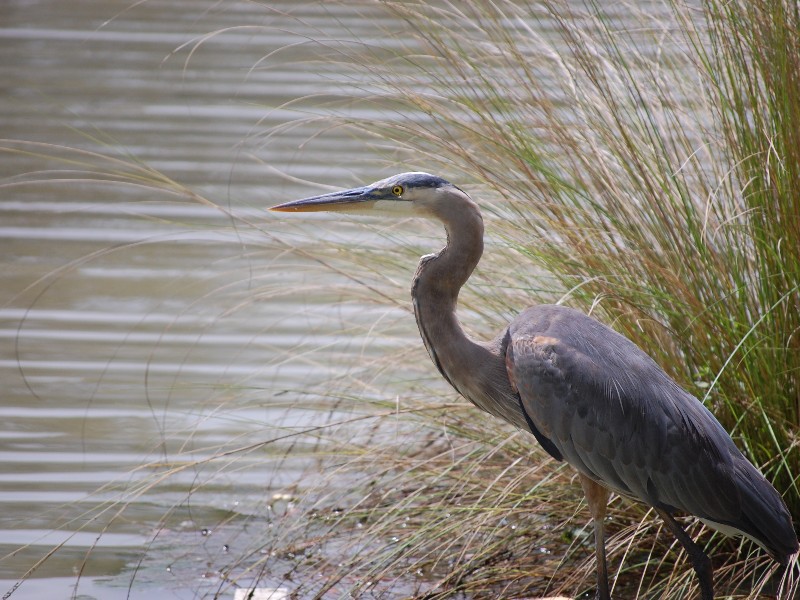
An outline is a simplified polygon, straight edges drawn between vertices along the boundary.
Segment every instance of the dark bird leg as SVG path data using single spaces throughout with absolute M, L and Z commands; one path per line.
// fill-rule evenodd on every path
M 595 542 L 597 583 L 596 600 L 610 600 L 610 595 L 607 570 L 604 537 L 604 521 L 606 514 L 609 492 L 606 488 L 582 474 L 579 474 L 580 481 L 587 500 L 593 521 Z
M 655 508 L 655 510 L 668 526 L 673 534 L 682 545 L 686 551 L 699 580 L 701 595 L 702 600 L 713 600 L 713 568 L 710 560 L 701 547 L 695 543 L 671 514 L 659 508 Z

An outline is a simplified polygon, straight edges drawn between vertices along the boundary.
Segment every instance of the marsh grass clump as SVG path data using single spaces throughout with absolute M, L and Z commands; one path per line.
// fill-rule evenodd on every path
M 559 3 L 546 3 L 543 9 L 504 2 L 487 9 L 481 2 L 424 16 L 399 4 L 393 8 L 424 32 L 424 43 L 437 61 L 435 96 L 406 81 L 395 92 L 427 113 L 432 122 L 421 136 L 430 156 L 438 156 L 502 198 L 494 210 L 493 231 L 509 248 L 488 271 L 506 276 L 509 311 L 528 298 L 563 300 L 596 312 L 653 353 L 676 378 L 710 405 L 785 494 L 795 515 L 800 515 L 800 496 L 796 487 L 798 406 L 800 302 L 800 203 L 797 114 L 800 109 L 800 65 L 798 15 L 791 2 L 759 5 L 711 2 L 691 10 L 684 4 L 657 5 L 632 16 L 642 24 L 634 30 L 596 3 L 573 9 Z M 551 275 L 549 290 L 536 290 L 535 275 L 522 282 L 515 267 L 527 258 Z M 536 37 L 527 23 L 536 21 L 557 38 L 557 43 Z
M 466 324 L 488 334 L 529 303 L 559 301 L 589 311 L 642 346 L 680 383 L 710 407 L 744 451 L 782 493 L 795 518 L 800 518 L 798 427 L 800 416 L 800 139 L 800 18 L 793 2 L 709 2 L 664 2 L 618 12 L 602 3 L 545 2 L 381 3 L 394 17 L 394 27 L 382 33 L 405 41 L 405 47 L 389 58 L 366 47 L 343 52 L 343 63 L 355 65 L 369 104 L 393 106 L 406 117 L 342 122 L 396 144 L 396 157 L 407 166 L 439 171 L 468 188 L 490 214 L 488 236 L 493 247 L 461 297 Z M 611 561 L 621 561 L 617 589 L 638 589 L 637 596 L 682 597 L 694 588 L 685 556 L 670 554 L 641 509 L 618 500 Z M 777 591 L 769 561 L 748 542 L 726 540 L 698 526 L 691 532 L 715 548 L 715 564 L 728 593 L 750 597 Z M 498 511 L 504 500 L 490 491 L 512 474 L 498 463 L 496 477 L 486 476 L 486 469 L 464 468 L 450 485 L 462 486 L 481 470 L 485 494 L 472 504 L 474 513 Z M 538 470 L 524 484 L 537 491 L 518 504 L 521 510 L 544 509 L 564 531 L 571 518 L 546 490 Z M 523 561 L 505 565 L 502 576 L 471 580 L 470 597 L 497 594 L 500 580 L 523 594 Z M 586 564 L 573 572 L 574 553 L 548 577 L 547 589 L 568 592 L 588 583 Z M 397 562 L 445 549 L 437 542 L 447 529 L 421 527 L 417 545 L 389 551 Z M 427 597 L 456 597 L 464 579 L 444 577 Z M 510 433 L 484 421 L 478 438 L 490 449 Z M 514 547 L 517 533 L 511 532 L 496 547 Z M 463 527 L 480 529 L 480 516 L 470 515 Z M 528 446 L 518 450 L 535 461 L 543 458 Z M 374 511 L 399 510 L 402 503 L 374 507 Z M 475 552 L 496 542 L 471 541 Z M 562 493 L 567 477 L 552 485 Z
M 363 19 L 389 14 L 377 21 L 374 35 L 394 41 L 388 47 L 324 41 L 320 56 L 303 64 L 352 75 L 341 82 L 341 102 L 330 92 L 307 122 L 341 127 L 383 147 L 392 165 L 438 172 L 469 191 L 487 216 L 487 255 L 461 296 L 460 314 L 467 327 L 488 337 L 529 303 L 562 302 L 588 311 L 632 339 L 716 414 L 748 456 L 781 491 L 795 518 L 800 518 L 798 431 L 800 391 L 800 19 L 792 1 L 653 3 L 645 7 L 565 2 L 403 2 L 363 0 Z M 512 598 L 592 592 L 594 566 L 589 521 L 573 471 L 550 460 L 532 438 L 467 406 L 436 376 L 421 343 L 405 344 L 413 321 L 406 295 L 413 262 L 440 242 L 422 224 L 410 244 L 402 226 L 367 230 L 392 244 L 314 251 L 230 210 L 220 209 L 239 230 L 251 227 L 269 246 L 269 268 L 293 269 L 301 258 L 346 280 L 340 288 L 318 285 L 336 306 L 388 305 L 392 310 L 368 325 L 345 323 L 339 333 L 364 340 L 344 375 L 290 389 L 231 387 L 211 396 L 223 412 L 254 400 L 314 412 L 315 425 L 225 441 L 200 462 L 190 453 L 173 455 L 174 462 L 142 466 L 151 475 L 114 490 L 114 500 L 85 516 L 88 527 L 123 521 L 138 497 L 183 475 L 193 475 L 192 496 L 246 474 L 299 455 L 310 460 L 301 483 L 247 511 L 231 510 L 216 525 L 240 530 L 219 562 L 222 579 L 208 595 L 226 598 L 234 587 L 284 579 L 299 598 Z M 697 593 L 691 566 L 647 508 L 614 497 L 609 510 L 608 553 L 617 597 L 682 598 Z M 120 186 L 211 206 L 215 203 L 134 159 L 14 141 L 2 149 L 41 157 L 43 171 L 3 182 L 7 189 L 31 180 Z M 710 547 L 722 593 L 744 598 L 776 593 L 775 568 L 751 543 L 714 535 L 697 522 L 687 522 L 691 535 Z M 255 266 L 241 304 L 285 293 L 280 284 L 264 285 Z M 191 503 L 189 498 L 169 508 L 142 565 Z M 311 369 L 324 367 L 307 344 L 296 346 Z M 253 140 L 259 146 L 298 124 L 289 123 Z M 388 339 L 402 344 L 378 350 L 376 342 Z M 360 106 L 374 118 L 353 120 Z M 794 594 L 790 581 L 781 595 Z

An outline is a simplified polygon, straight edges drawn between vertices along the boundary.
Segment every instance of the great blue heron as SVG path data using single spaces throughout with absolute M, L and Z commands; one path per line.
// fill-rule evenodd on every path
M 576 468 L 593 518 L 596 549 L 597 599 L 610 600 L 604 541 L 604 516 L 611 491 L 640 501 L 652 507 L 682 544 L 698 576 L 702 600 L 713 599 L 713 573 L 710 559 L 672 516 L 677 512 L 687 512 L 727 534 L 741 534 L 756 542 L 776 561 L 786 566 L 798 553 L 798 540 L 788 511 L 779 493 L 742 454 L 711 412 L 667 375 L 645 352 L 619 333 L 576 310 L 556 305 L 538 305 L 522 311 L 493 341 L 483 342 L 468 338 L 455 315 L 458 295 L 483 253 L 483 221 L 478 207 L 462 189 L 439 177 L 418 171 L 396 175 L 363 187 L 316 196 L 275 206 L 270 210 L 290 212 L 325 211 L 436 218 L 444 224 L 448 242 L 440 252 L 421 258 L 412 286 L 413 305 L 421 337 L 436 368 L 457 392 L 476 406 L 532 434 L 550 455 Z

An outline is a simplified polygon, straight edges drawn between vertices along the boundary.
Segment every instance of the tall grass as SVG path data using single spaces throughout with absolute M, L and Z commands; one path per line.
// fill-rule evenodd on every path
M 717 415 L 739 445 L 783 495 L 795 518 L 800 518 L 798 430 L 800 390 L 800 145 L 800 21 L 796 4 L 785 0 L 757 3 L 710 1 L 694 4 L 673 1 L 641 8 L 601 3 L 448 2 L 440 3 L 381 2 L 398 20 L 384 35 L 407 40 L 407 48 L 389 58 L 368 48 L 343 52 L 374 101 L 415 117 L 354 123 L 367 133 L 394 141 L 403 166 L 438 170 L 471 191 L 489 214 L 490 251 L 461 300 L 470 325 L 484 334 L 499 329 L 507 318 L 529 303 L 554 300 L 585 309 L 634 340 Z M 503 444 L 507 432 L 482 422 L 478 432 L 462 421 L 454 430 L 484 447 L 461 456 L 459 472 L 426 471 L 431 462 L 402 471 L 425 490 L 445 485 L 432 496 L 383 500 L 373 505 L 373 535 L 389 532 L 404 516 L 425 514 L 407 545 L 347 563 L 348 569 L 384 578 L 395 569 L 426 563 L 436 572 L 442 555 L 460 557 L 425 597 L 492 597 L 502 591 L 510 597 L 540 589 L 572 592 L 591 583 L 591 560 L 573 572 L 574 552 L 561 564 L 533 559 L 535 540 L 559 541 L 557 536 L 542 534 L 541 521 L 527 523 L 528 538 L 486 527 L 488 515 L 545 515 L 546 528 L 572 532 L 563 471 L 548 494 L 549 469 L 511 475 L 507 468 L 520 455 L 544 460 L 535 450 Z M 682 597 L 695 586 L 684 556 L 673 563 L 650 521 L 637 507 L 618 501 L 612 521 L 612 562 L 629 571 L 618 584 L 621 596 Z M 749 544 L 713 539 L 720 591 L 752 598 L 772 588 L 766 559 Z M 457 532 L 440 515 L 453 487 L 462 488 L 485 486 L 471 499 Z
M 344 100 L 379 108 L 387 117 L 355 122 L 326 97 L 331 114 L 326 123 L 346 125 L 388 148 L 388 163 L 438 172 L 468 190 L 482 206 L 487 220 L 487 255 L 461 297 L 462 320 L 479 335 L 492 335 L 527 304 L 557 301 L 585 309 L 630 337 L 711 408 L 786 499 L 795 518 L 800 518 L 797 438 L 800 366 L 800 127 L 800 18 L 791 1 L 655 4 L 642 8 L 602 3 L 479 1 L 425 3 L 363 0 L 367 17 L 386 10 L 394 19 L 375 35 L 394 41 L 393 52 L 363 44 L 324 43 L 335 72 L 351 69 Z M 546 593 L 572 595 L 592 590 L 594 565 L 588 515 L 572 470 L 549 459 L 531 438 L 470 408 L 437 378 L 420 344 L 388 357 L 354 364 L 347 382 L 302 391 L 355 411 L 352 420 L 375 424 L 354 432 L 347 423 L 322 421 L 318 430 L 286 434 L 317 437 L 325 473 L 305 478 L 302 496 L 291 494 L 269 501 L 268 518 L 246 517 L 237 554 L 229 557 L 217 595 L 231 595 L 228 588 L 274 578 L 279 570 L 299 598 L 520 598 Z M 615 498 L 609 510 L 609 557 L 617 597 L 683 598 L 698 592 L 690 564 L 646 508 Z M 401 244 L 403 225 L 378 231 L 397 246 L 320 254 L 286 244 L 268 227 L 242 221 L 269 236 L 271 245 L 337 272 L 353 286 L 340 297 L 408 307 L 406 280 L 415 257 L 432 249 L 423 241 Z M 713 553 L 720 592 L 747 599 L 775 591 L 774 568 L 749 542 L 731 542 L 686 521 Z M 68 156 L 85 179 L 160 190 L 194 202 L 212 203 L 143 164 L 86 153 Z M 211 479 L 244 469 L 242 464 L 271 441 L 219 449 Z M 114 515 L 123 515 L 129 500 L 172 477 L 169 467 L 113 504 Z M 43 146 L 11 145 L 14 152 L 54 153 Z M 204 466 L 188 461 L 174 467 L 175 473 Z
M 421 35 L 435 69 L 395 81 L 384 65 L 372 66 L 372 74 L 408 104 L 430 117 L 430 123 L 416 130 L 414 151 L 463 175 L 500 202 L 494 207 L 490 235 L 503 240 L 509 248 L 486 269 L 505 277 L 504 304 L 511 313 L 528 300 L 559 299 L 595 312 L 656 356 L 669 372 L 708 404 L 785 495 L 794 515 L 800 518 L 800 497 L 796 479 L 800 458 L 796 450 L 800 392 L 800 144 L 800 32 L 797 7 L 793 2 L 672 4 L 614 18 L 601 3 L 580 7 L 554 2 L 533 6 L 474 2 L 437 9 L 400 3 L 389 6 Z M 519 278 L 518 266 L 527 260 L 553 276 L 548 290 L 537 290 L 535 277 Z M 535 35 L 532 20 L 557 34 L 557 45 Z M 407 130 L 385 122 L 382 131 L 405 141 Z M 498 302 L 491 288 L 479 300 Z M 642 28 L 629 29 L 635 17 Z

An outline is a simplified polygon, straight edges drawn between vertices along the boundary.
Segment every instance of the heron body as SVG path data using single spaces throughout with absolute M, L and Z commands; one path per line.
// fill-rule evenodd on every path
M 651 505 L 684 546 L 697 573 L 703 600 L 714 598 L 711 562 L 672 516 L 677 512 L 687 512 L 728 534 L 742 534 L 756 541 L 776 561 L 785 565 L 798 553 L 798 542 L 788 510 L 777 491 L 743 455 L 708 409 L 667 375 L 645 352 L 619 333 L 576 310 L 556 305 L 538 305 L 522 311 L 495 339 L 485 342 L 471 339 L 462 328 L 456 315 L 458 294 L 483 254 L 483 221 L 478 207 L 464 191 L 438 176 L 415 172 L 396 175 L 371 185 L 282 204 L 272 209 L 285 212 L 328 211 L 427 217 L 441 220 L 447 233 L 447 244 L 439 253 L 422 257 L 412 284 L 413 305 L 421 337 L 436 368 L 460 395 L 485 411 L 533 434 L 550 456 L 567 462 L 578 471 L 594 521 L 597 562 L 597 598 L 610 599 L 605 560 L 603 520 L 610 491 Z

